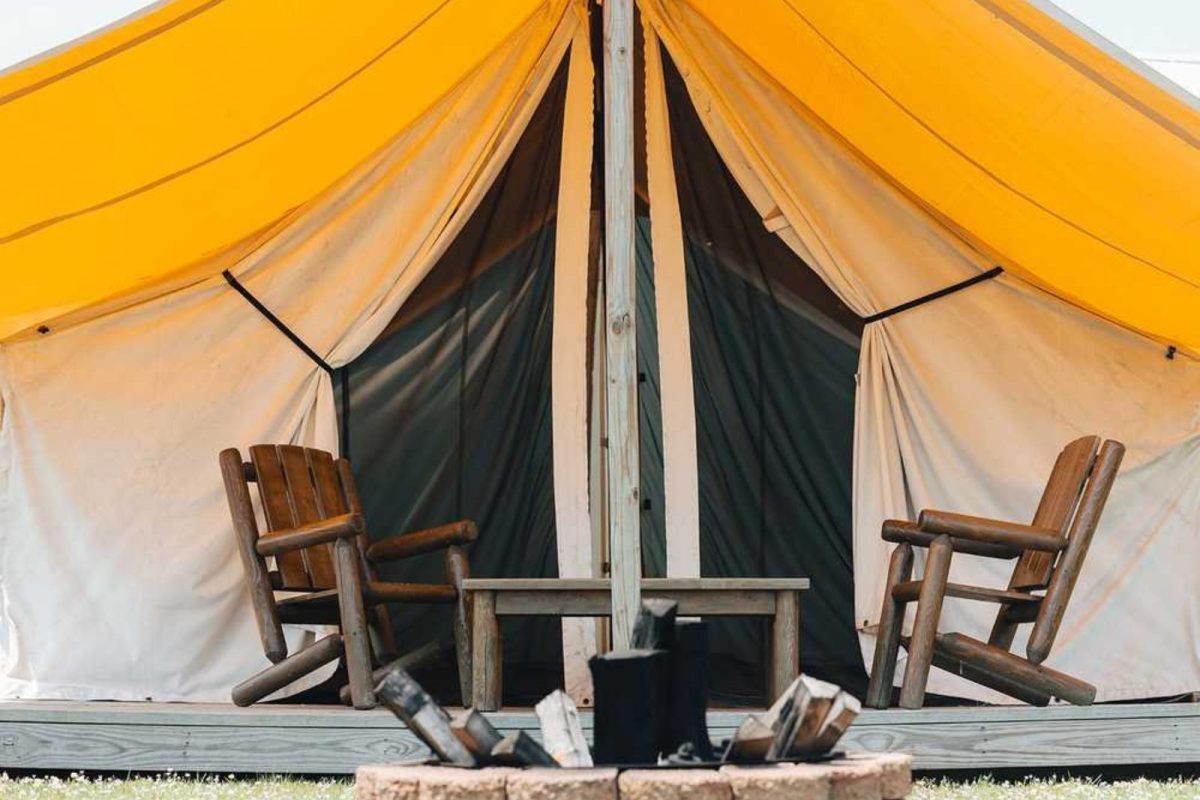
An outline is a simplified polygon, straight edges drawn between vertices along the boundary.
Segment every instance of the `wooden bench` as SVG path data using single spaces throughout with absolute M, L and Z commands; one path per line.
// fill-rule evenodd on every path
M 473 687 L 473 707 L 492 712 L 500 708 L 502 679 L 500 616 L 606 617 L 611 615 L 611 587 L 609 579 L 543 579 L 468 579 L 462 584 L 472 608 L 471 620 Z M 677 601 L 679 616 L 772 616 L 770 662 L 768 668 L 768 690 L 771 700 L 781 694 L 799 673 L 799 595 L 811 586 L 807 578 L 667 578 L 641 580 L 642 597 L 664 598 Z

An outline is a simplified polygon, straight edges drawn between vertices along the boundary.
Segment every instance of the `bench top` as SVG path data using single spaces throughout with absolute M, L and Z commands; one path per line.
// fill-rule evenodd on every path
M 641 589 L 646 592 L 698 591 L 776 592 L 783 591 L 804 591 L 810 589 L 810 581 L 806 578 L 645 578 L 641 580 Z M 463 588 L 468 591 L 513 591 L 550 593 L 592 591 L 611 591 L 611 581 L 605 578 L 472 578 L 464 580 Z

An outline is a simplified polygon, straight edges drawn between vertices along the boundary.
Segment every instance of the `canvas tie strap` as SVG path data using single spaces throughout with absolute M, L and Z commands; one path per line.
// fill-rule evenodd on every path
M 997 277 L 1005 271 L 1000 266 L 996 266 L 991 269 L 967 279 L 895 306 L 864 318 L 864 323 L 869 324 L 920 306 Z
M 350 372 L 348 363 L 339 369 L 335 369 L 246 288 L 229 270 L 223 270 L 222 275 L 228 284 L 233 288 L 255 309 L 297 347 L 302 352 L 333 379 L 340 376 L 341 394 L 341 412 L 339 424 L 339 434 L 343 455 L 348 457 L 350 412 L 349 391 Z

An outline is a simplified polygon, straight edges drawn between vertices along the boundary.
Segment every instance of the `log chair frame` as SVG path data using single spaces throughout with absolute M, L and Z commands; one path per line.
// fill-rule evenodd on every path
M 1054 697 L 1082 706 L 1093 702 L 1096 687 L 1042 665 L 1050 652 L 1126 448 L 1121 443 L 1089 435 L 1071 442 L 1059 454 L 1032 523 L 1025 525 L 931 510 L 922 511 L 917 523 L 898 520 L 884 521 L 882 539 L 897 543 L 891 557 L 866 703 L 871 708 L 889 707 L 899 647 L 906 646 L 908 659 L 898 705 L 912 710 L 923 706 L 930 666 L 936 666 L 1033 705 L 1045 706 Z M 998 615 L 987 643 L 958 633 L 936 633 L 944 598 L 949 596 L 999 604 Z M 949 583 L 949 568 L 954 552 L 1018 561 L 1006 591 Z M 1018 625 L 1033 622 L 1025 658 L 1010 652 Z M 922 580 L 911 580 L 915 546 L 929 549 Z M 911 638 L 901 636 L 906 604 L 917 603 Z
M 324 451 L 292 445 L 254 445 L 246 462 L 235 447 L 220 452 L 219 461 L 239 551 L 263 649 L 272 665 L 233 688 L 232 701 L 241 707 L 250 705 L 335 659 L 344 658 L 350 684 L 340 693 L 358 709 L 375 707 L 373 666 L 383 669 L 396 654 L 387 602 L 443 603 L 454 605 L 453 636 L 462 697 L 472 697 L 469 611 L 461 583 L 471 575 L 464 546 L 476 540 L 479 530 L 469 519 L 372 543 L 368 539 L 360 501 L 349 462 Z M 374 565 L 444 549 L 446 584 L 421 584 L 378 581 Z M 335 624 L 341 629 L 290 656 L 282 628 L 284 623 Z M 257 483 L 266 527 L 261 535 L 249 484 Z M 303 593 L 281 599 L 276 597 L 275 590 Z M 276 570 L 268 570 L 267 557 L 274 558 Z

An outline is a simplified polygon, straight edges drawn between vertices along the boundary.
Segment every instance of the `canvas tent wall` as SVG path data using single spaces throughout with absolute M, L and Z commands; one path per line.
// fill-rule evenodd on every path
M 203 262 L 206 271 L 229 263 L 238 279 L 332 367 L 348 362 L 370 345 L 455 237 L 505 162 L 575 36 L 583 35 L 581 7 L 563 1 L 496 4 L 475 15 L 472 3 L 431 4 L 421 13 L 344 9 L 306 18 L 254 3 L 163 6 L 167 18 L 115 33 L 98 55 L 66 54 L 46 68 L 56 77 L 15 73 L 0 110 L 46 125 L 73 102 L 54 93 L 82 91 L 72 80 L 109 81 L 91 70 L 132 70 L 118 86 L 154 107 L 169 75 L 194 72 L 191 46 L 229 58 L 234 43 L 268 51 L 263 61 L 248 53 L 243 96 L 221 83 L 176 87 L 232 128 L 264 124 L 252 90 L 278 68 L 299 73 L 317 102 L 258 135 L 212 134 L 217 157 L 139 185 L 137 172 L 106 161 L 99 171 L 137 184 L 97 210 L 45 225 L 9 243 L 24 253 L 4 263 L 4 285 L 21 288 L 13 316 L 43 315 L 79 299 L 88 281 L 74 282 L 74 270 L 116 281 L 123 274 L 98 244 L 95 252 L 29 254 L 41 237 L 98 213 L 128 213 L 133 221 L 113 224 L 106 236 L 174 240 L 209 230 L 203 247 L 226 247 Z M 188 266 L 156 253 L 153 271 L 131 251 L 132 274 L 166 279 L 121 287 L 138 293 L 136 305 L 72 326 L 79 318 L 48 320 L 51 333 L 6 342 L 1 353 L 4 406 L 0 573 L 4 574 L 5 694 L 32 697 L 217 700 L 261 663 L 219 488 L 212 480 L 214 447 L 288 440 L 337 450 L 336 420 L 329 376 L 217 277 L 188 272 L 192 284 L 182 289 L 167 279 Z M 294 210 L 294 195 L 256 209 L 285 214 L 247 249 L 239 238 L 265 225 L 250 215 L 230 243 L 205 215 L 232 215 L 243 206 L 219 202 L 237 193 L 241 180 L 217 189 L 190 181 L 230 168 L 219 154 L 251 150 L 261 193 L 288 188 L 290 172 L 336 147 L 341 126 L 355 142 L 369 128 L 381 137 L 347 165 L 349 173 Z M 296 46 L 323 29 L 361 60 L 326 68 L 328 53 Z M 373 109 L 395 97 L 401 115 L 357 128 L 353 111 L 381 118 Z M 337 127 L 307 128 L 307 113 L 319 107 L 339 120 Z M 114 151 L 136 162 L 141 157 L 111 130 Z M 31 265 L 61 264 L 54 279 L 41 282 Z M 143 123 L 101 113 L 95 128 Z M 100 191 L 84 179 L 50 198 L 68 202 L 74 189 Z M 156 130 L 167 139 L 172 119 L 167 107 Z M 93 240 L 77 231 L 67 238 L 84 248 Z M 362 25 L 370 37 L 337 37 Z M 558 248 L 575 244 L 559 230 Z M 55 156 L 48 149 L 42 164 L 51 170 Z
M 855 615 L 867 647 L 879 607 L 888 550 L 878 539 L 879 521 L 928 507 L 963 508 L 1004 519 L 1028 516 L 1057 447 L 1080 433 L 1100 430 L 1131 445 L 1126 464 L 1052 663 L 1098 684 L 1102 700 L 1189 692 L 1197 683 L 1197 645 L 1185 622 L 1196 610 L 1197 448 L 1195 405 L 1200 379 L 1194 358 L 1164 357 L 1196 337 L 1195 261 L 1197 197 L 1184 189 L 1200 175 L 1199 116 L 1031 8 L 1016 2 L 838 5 L 764 1 L 736 7 L 704 0 L 646 0 L 641 8 L 685 77 L 689 92 L 723 158 L 764 219 L 855 312 L 867 317 L 1002 265 L 1006 276 L 867 326 L 858 373 L 854 479 Z M 943 626 L 987 634 L 986 610 L 958 604 L 943 617 Z M 993 701 L 997 696 L 937 671 L 930 690 Z M 961 557 L 956 574 L 1002 586 L 1005 568 Z M 1105 323 L 1079 305 L 1126 324 L 1124 329 Z
M 380 336 L 469 221 L 500 173 L 571 46 L 554 236 L 550 391 L 556 557 L 564 574 L 592 571 L 591 548 L 564 547 L 563 531 L 589 532 L 587 394 L 592 95 L 583 3 L 521 1 L 378 4 L 298 16 L 271 2 L 171 2 L 75 48 L 0 78 L 0 167 L 23 188 L 0 201 L 0 398 L 0 545 L 6 695 L 216 700 L 259 662 L 212 458 L 225 445 L 287 440 L 337 448 L 336 413 L 330 377 L 257 314 L 217 275 L 227 267 L 332 367 L 390 342 Z M 1006 274 L 931 304 L 865 325 L 857 375 L 853 474 L 854 620 L 869 645 L 887 550 L 878 539 L 879 520 L 936 505 L 1013 518 L 1028 516 L 1055 448 L 1082 431 L 1123 439 L 1130 452 L 1052 664 L 1099 684 L 1102 699 L 1167 695 L 1200 686 L 1200 652 L 1186 621 L 1196 614 L 1197 440 L 1198 269 L 1198 116 L 1031 7 L 1012 1 L 843 4 L 768 0 L 642 0 L 649 35 L 660 37 L 719 156 L 760 219 L 861 319 L 1000 265 Z M 671 157 L 673 113 L 652 44 L 646 72 L 648 195 L 663 414 L 664 569 L 701 570 L 704 526 L 700 472 L 706 416 L 704 391 L 716 314 L 684 313 L 705 267 L 685 234 L 687 174 Z M 979 630 L 982 617 L 960 603 L 944 617 L 948 628 Z M 932 690 L 987 699 L 990 695 L 935 673 Z M 964 579 L 1003 580 L 989 565 L 960 558 Z M 192 67 L 217 52 L 226 72 Z M 575 627 L 573 653 L 587 650 L 587 630 Z M 669 360 L 686 343 L 692 357 Z

